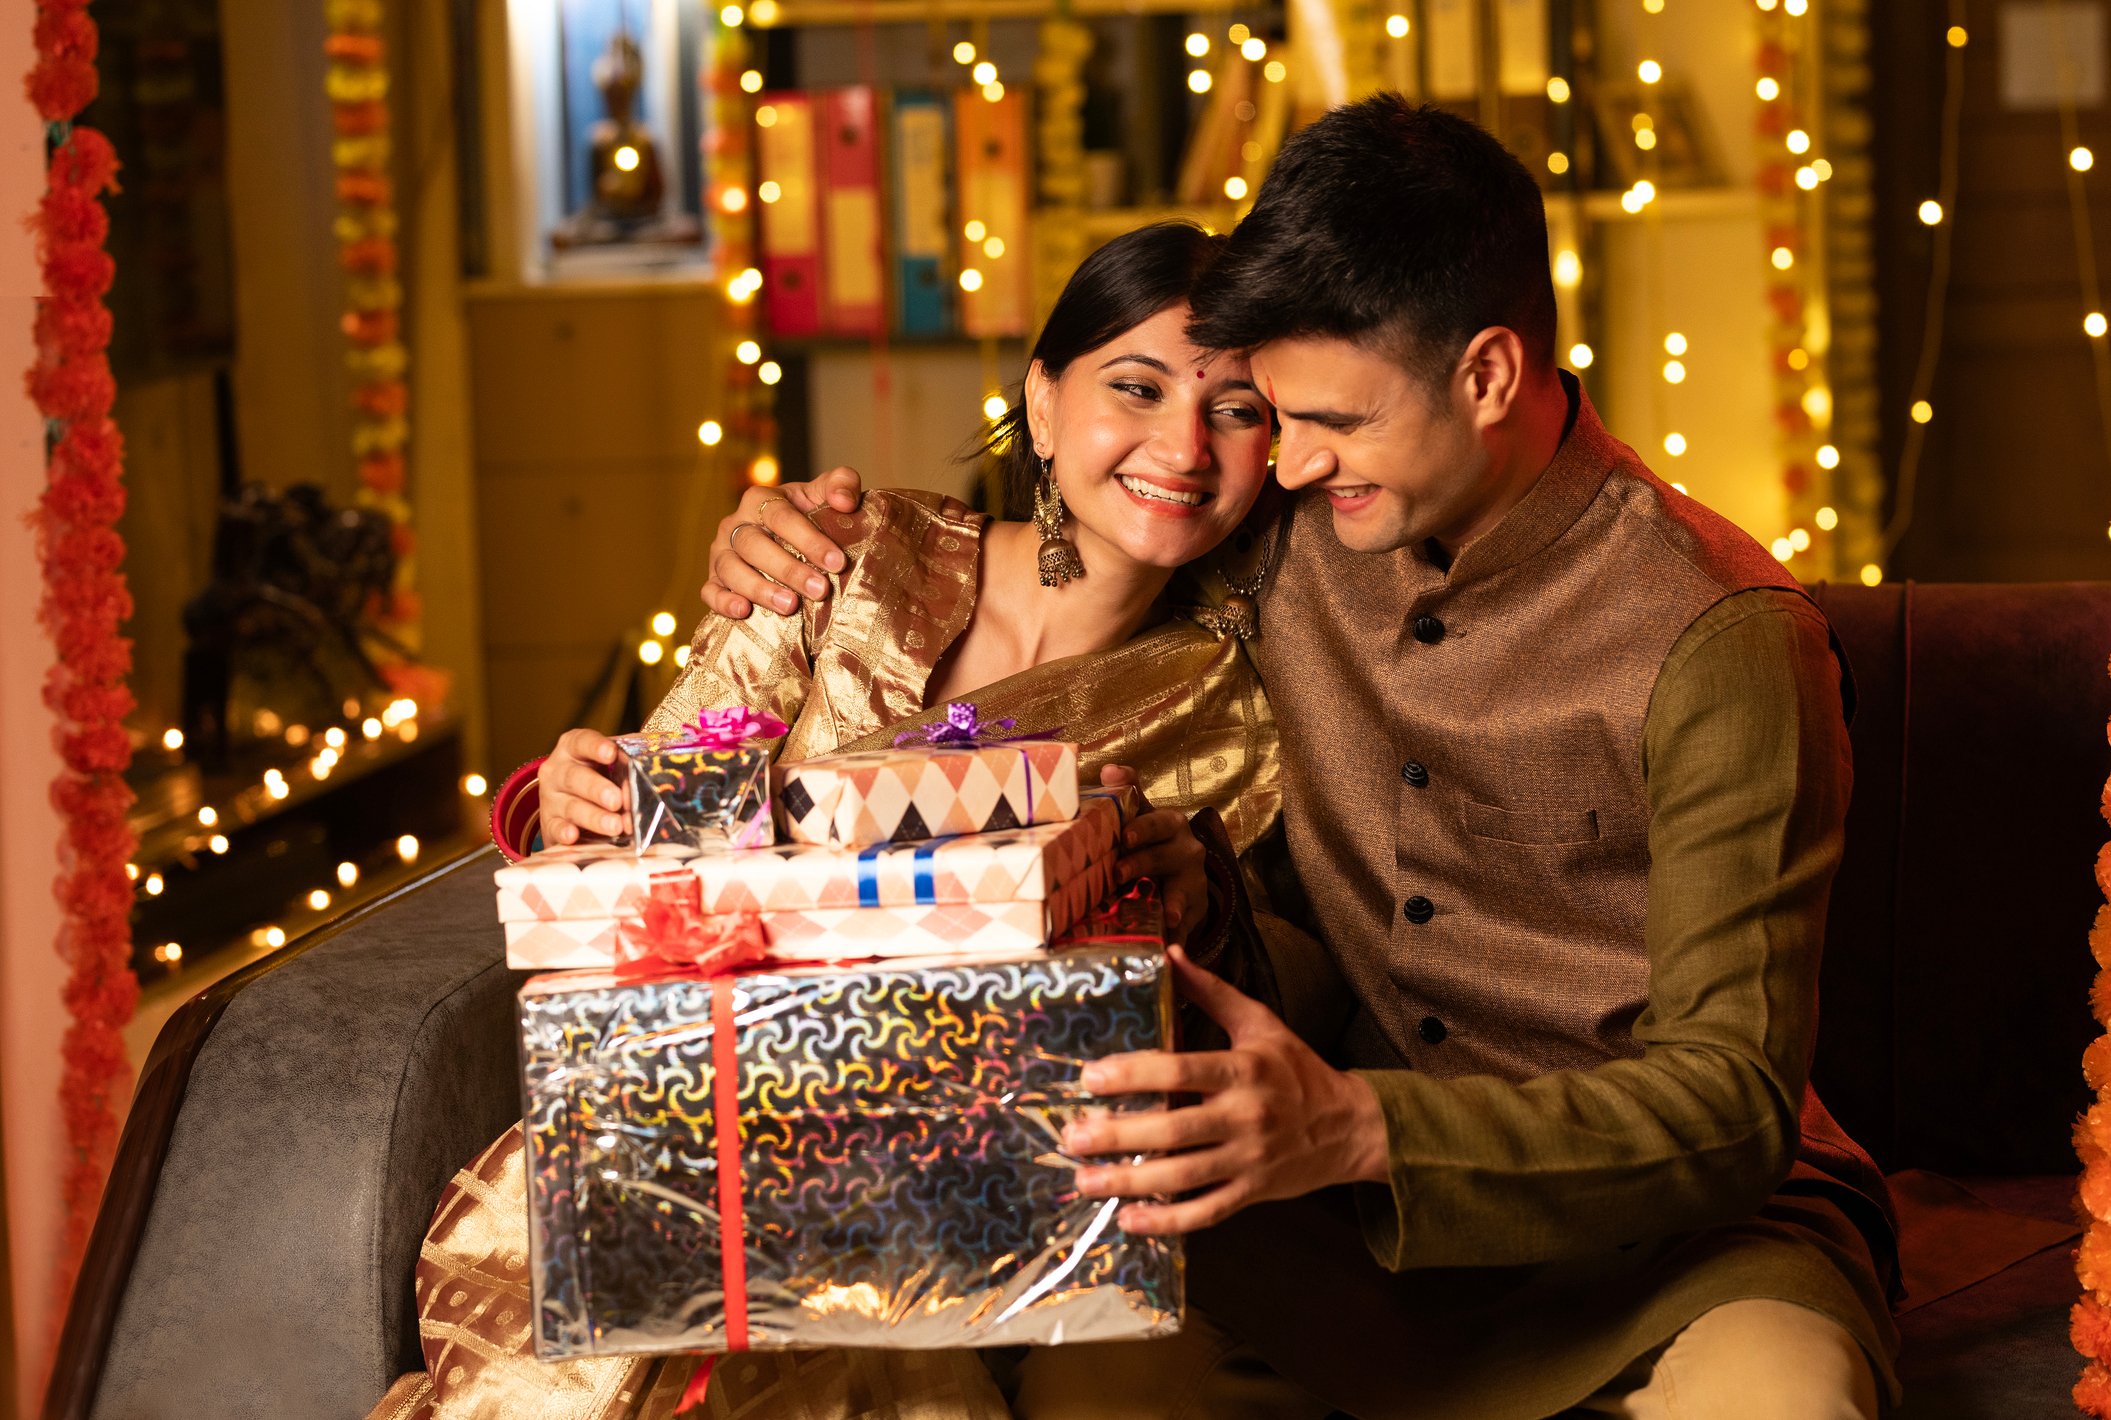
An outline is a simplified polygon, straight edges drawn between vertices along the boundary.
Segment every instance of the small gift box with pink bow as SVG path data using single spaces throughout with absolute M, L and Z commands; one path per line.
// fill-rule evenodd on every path
M 1006 737 L 1013 720 L 982 721 L 972 703 L 949 704 L 944 721 L 900 736 L 892 749 L 826 756 L 778 767 L 777 795 L 786 836 L 796 842 L 847 848 L 910 842 L 1074 820 L 1079 809 L 1077 745 L 1054 738 Z
M 770 762 L 775 742 L 786 733 L 786 725 L 775 717 L 742 706 L 701 711 L 695 722 L 676 731 L 617 736 L 616 741 L 624 756 L 618 781 L 627 781 L 627 806 L 632 816 L 631 841 L 639 853 L 670 844 L 698 850 L 767 846 L 775 841 L 770 792 Z

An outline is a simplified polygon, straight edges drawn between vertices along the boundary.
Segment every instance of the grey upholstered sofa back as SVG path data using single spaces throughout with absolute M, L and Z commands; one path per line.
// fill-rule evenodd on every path
M 411 1274 L 431 1211 L 447 1178 L 520 1115 L 511 1009 L 520 976 L 505 970 L 490 877 L 496 854 L 471 856 L 242 988 L 213 1029 L 195 1065 L 118 1318 L 92 1413 L 96 1420 L 350 1420 L 364 1415 L 398 1374 L 419 1364 Z

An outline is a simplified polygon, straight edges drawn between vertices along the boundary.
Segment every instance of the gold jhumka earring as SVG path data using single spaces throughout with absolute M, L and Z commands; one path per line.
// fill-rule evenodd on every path
M 1060 492 L 1052 476 L 1049 459 L 1040 457 L 1040 476 L 1035 488 L 1033 522 L 1041 538 L 1038 559 L 1040 583 L 1045 587 L 1058 587 L 1085 575 L 1085 569 L 1076 547 L 1064 537 L 1062 527 L 1065 509 Z

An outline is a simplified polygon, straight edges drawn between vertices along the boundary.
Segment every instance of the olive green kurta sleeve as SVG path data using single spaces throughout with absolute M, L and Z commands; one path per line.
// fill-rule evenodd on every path
M 1648 1003 L 1633 1028 L 1640 1056 L 1514 1083 L 1483 1074 L 1445 1079 L 1410 1071 L 1366 1071 L 1386 1114 L 1391 1188 L 1362 1190 L 1367 1242 L 1390 1268 L 1538 1263 L 1747 1216 L 1758 1210 L 1791 1168 L 1817 1019 L 1816 992 L 1829 888 L 1840 857 L 1851 772 L 1839 673 L 1822 615 L 1792 592 L 1755 589 L 1728 597 L 1692 623 L 1661 666 L 1646 719 L 1642 756 L 1649 808 Z

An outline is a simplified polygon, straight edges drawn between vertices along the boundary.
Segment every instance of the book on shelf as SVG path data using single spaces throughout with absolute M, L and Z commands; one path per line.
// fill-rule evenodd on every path
M 885 264 L 883 252 L 876 100 L 874 90 L 866 85 L 823 90 L 814 96 L 819 106 L 823 243 L 821 327 L 826 335 L 871 336 L 884 332 L 887 316 Z
M 926 90 L 903 90 L 893 96 L 889 129 L 892 190 L 892 237 L 896 330 L 906 337 L 936 337 L 953 331 L 952 282 L 948 274 L 952 224 L 949 214 L 950 106 L 942 94 Z
M 963 279 L 971 269 L 980 279 L 961 287 L 960 324 L 963 333 L 979 337 L 1024 336 L 1031 322 L 1029 243 L 1031 239 L 1025 104 L 1015 91 L 993 102 L 974 90 L 960 90 L 954 98 L 960 256 Z M 981 236 L 969 238 L 969 223 L 981 223 Z
M 805 92 L 783 91 L 763 95 L 758 106 L 758 182 L 778 185 L 775 201 L 757 203 L 761 269 L 764 278 L 765 312 L 771 330 L 777 335 L 806 336 L 821 331 L 821 220 L 813 101 Z

